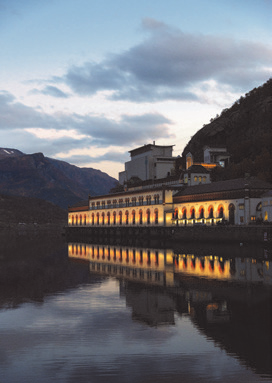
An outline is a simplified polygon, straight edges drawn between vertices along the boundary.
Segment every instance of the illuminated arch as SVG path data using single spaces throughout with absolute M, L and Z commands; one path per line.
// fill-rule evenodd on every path
M 113 214 L 113 225 L 116 225 L 116 211 L 114 211 Z
M 191 219 L 194 219 L 195 217 L 195 208 L 192 206 L 190 210 Z
M 224 208 L 222 204 L 221 203 L 218 207 L 217 211 L 218 213 L 218 218 L 223 218 L 224 216 Z
M 125 215 L 125 222 L 127 226 L 129 223 L 129 214 L 128 210 L 126 210 Z
M 107 224 L 110 225 L 110 212 L 108 212 L 107 215 Z
M 202 206 L 200 206 L 199 211 L 199 218 L 202 219 L 204 218 L 204 207 Z
M 139 224 L 141 225 L 143 222 L 143 212 L 141 209 L 139 212 Z
M 208 208 L 209 218 L 213 218 L 214 216 L 214 209 L 213 205 L 210 205 Z
M 155 224 L 158 224 L 158 209 L 155 209 L 154 214 L 154 220 Z
M 100 221 L 99 223 L 100 219 L 100 216 L 98 212 L 96 216 L 97 216 L 97 225 L 99 225 Z
M 106 224 L 105 223 L 105 214 L 103 211 L 101 215 L 102 217 L 102 225 Z
M 134 209 L 132 212 L 132 224 L 135 225 L 135 218 L 136 214 Z
M 119 224 L 122 225 L 122 211 L 119 211 Z
M 149 226 L 150 223 L 150 209 L 147 209 L 146 214 L 146 221 Z
M 92 219 L 92 225 L 94 225 L 94 213 L 93 212 L 91 217 Z
M 182 210 L 182 219 L 186 219 L 187 217 L 187 211 L 186 207 L 183 207 Z

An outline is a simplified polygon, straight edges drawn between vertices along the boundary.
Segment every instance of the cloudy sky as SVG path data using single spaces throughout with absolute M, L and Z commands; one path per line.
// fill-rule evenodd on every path
M 76 165 L 97 168 L 115 177 L 123 168 L 123 162 L 129 160 L 128 150 L 155 141 L 159 145 L 174 145 L 174 155 L 179 155 L 188 141 L 201 127 L 251 89 L 264 83 L 272 76 L 272 0 L 113 0 L 0 0 L 0 147 L 15 148 L 27 153 L 42 152 L 47 156 L 64 160 Z

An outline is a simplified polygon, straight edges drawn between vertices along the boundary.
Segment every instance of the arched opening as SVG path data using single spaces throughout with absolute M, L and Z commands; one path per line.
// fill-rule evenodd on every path
M 110 212 L 108 212 L 107 215 L 107 224 L 110 225 Z
M 154 220 L 155 224 L 158 224 L 158 209 L 155 209 L 154 214 Z
M 214 218 L 214 209 L 212 205 L 210 205 L 208 209 L 209 216 L 210 220 L 212 218 Z
M 200 219 L 204 219 L 204 209 L 202 205 L 199 209 L 199 217 Z
M 79 225 L 82 225 L 82 215 L 80 215 L 79 220 Z
M 230 204 L 228 210 L 229 208 L 229 223 L 233 225 L 235 224 L 235 206 L 232 204 Z
M 97 225 L 99 225 L 100 221 L 99 223 L 100 217 L 98 212 L 97 215 Z
M 139 212 L 139 224 L 141 225 L 143 222 L 143 218 L 142 220 L 143 216 L 143 213 L 141 209 Z
M 106 224 L 105 223 L 105 214 L 103 211 L 102 216 L 102 225 Z
M 132 212 L 132 224 L 135 225 L 135 214 L 136 214 L 134 209 Z
M 187 211 L 185 207 L 182 209 L 182 219 L 186 219 L 187 217 Z
M 78 225 L 78 216 L 76 214 L 75 220 L 75 224 Z
M 224 210 L 223 205 L 219 205 L 218 210 L 218 218 L 223 218 L 224 216 Z
M 150 209 L 147 209 L 146 214 L 146 218 L 148 226 L 150 223 Z
M 190 211 L 191 217 L 191 219 L 195 219 L 195 209 L 193 206 Z
M 74 216 L 72 216 L 72 225 L 74 225 Z
M 122 225 L 122 211 L 119 211 L 119 224 Z
M 127 226 L 129 222 L 129 213 L 127 210 L 125 213 L 125 222 Z
M 114 210 L 113 215 L 113 225 L 116 225 L 116 213 Z

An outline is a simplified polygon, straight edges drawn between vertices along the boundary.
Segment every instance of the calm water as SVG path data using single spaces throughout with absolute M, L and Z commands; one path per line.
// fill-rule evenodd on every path
M 272 382 L 271 343 L 272 256 L 270 251 L 260 248 L 198 246 L 150 247 L 76 243 L 61 243 L 58 239 L 47 236 L 30 240 L 26 237 L 17 239 L 4 237 L 1 241 L 0 268 L 0 383 L 33 382 L 189 382 Z

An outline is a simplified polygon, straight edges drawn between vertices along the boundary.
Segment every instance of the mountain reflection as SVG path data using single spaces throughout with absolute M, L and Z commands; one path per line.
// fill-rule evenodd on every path
M 221 256 L 217 251 L 215 256 L 212 251 L 203 249 L 188 253 L 183 249 L 134 247 L 70 242 L 68 246 L 68 254 L 71 259 L 85 260 L 88 265 L 92 275 L 111 276 L 119 279 L 120 293 L 126 300 L 127 306 L 131 308 L 133 320 L 140 321 L 150 326 L 175 325 L 175 315 L 189 317 L 199 331 L 229 353 L 237 357 L 244 363 L 259 374 L 272 376 L 271 359 L 272 355 L 271 346 L 272 342 L 271 331 L 272 264 L 270 252 L 266 249 L 246 250 L 241 251 L 241 256 L 237 255 L 237 249 Z

